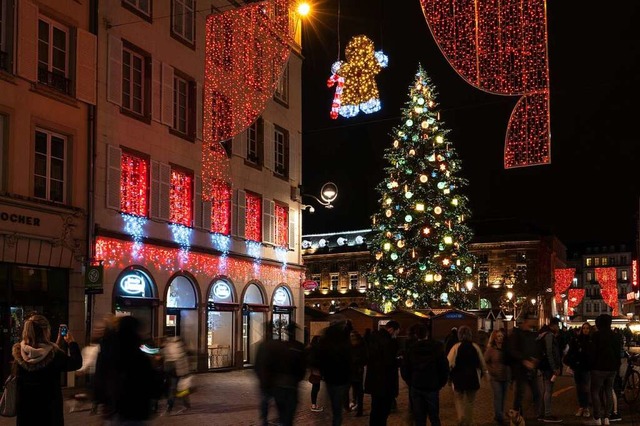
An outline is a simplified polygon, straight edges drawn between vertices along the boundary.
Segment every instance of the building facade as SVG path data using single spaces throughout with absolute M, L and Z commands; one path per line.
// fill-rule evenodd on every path
M 157 342 L 164 336 L 181 335 L 190 351 L 197 354 L 198 370 L 239 367 L 253 363 L 258 343 L 266 336 L 268 323 L 273 320 L 275 338 L 287 338 L 287 324 L 303 321 L 303 298 L 300 287 L 302 272 L 299 243 L 300 207 L 293 190 L 301 184 L 301 70 L 300 39 L 295 40 L 274 97 L 259 118 L 247 130 L 224 143 L 229 162 L 229 179 L 219 181 L 224 195 L 213 203 L 203 199 L 202 141 L 212 129 L 203 128 L 203 107 L 219 100 L 203 99 L 207 50 L 206 27 L 208 13 L 225 13 L 243 4 L 231 0 L 147 2 L 124 0 L 101 3 L 98 20 L 98 110 L 96 131 L 94 261 L 104 267 L 102 292 L 91 297 L 92 316 L 96 321 L 108 314 L 133 315 L 143 320 L 145 338 Z M 225 61 L 225 71 L 253 75 L 261 69 L 234 69 Z M 220 28 L 223 37 L 233 37 L 228 28 Z
M 84 336 L 84 263 L 87 257 L 87 224 L 90 209 L 88 193 L 91 136 L 91 127 L 96 99 L 95 83 L 96 67 L 96 37 L 93 32 L 89 2 L 9 0 L 0 0 L 0 320 L 2 324 L 0 356 L 5 375 L 8 371 L 12 344 L 20 340 L 23 321 L 30 312 L 42 313 L 52 322 L 52 334 L 57 335 L 59 325 L 64 322 L 80 341 Z

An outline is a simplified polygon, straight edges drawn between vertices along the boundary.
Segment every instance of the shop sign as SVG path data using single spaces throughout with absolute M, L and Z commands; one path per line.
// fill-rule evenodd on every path
M 638 285 L 638 261 L 634 259 L 633 261 L 632 259 L 632 283 L 633 287 L 637 287 Z
M 230 297 L 231 295 L 231 290 L 229 286 L 226 282 L 222 281 L 220 281 L 215 284 L 213 288 L 213 292 L 216 298 L 221 299 L 226 299 Z
M 90 265 L 86 267 L 85 278 L 85 294 L 103 294 L 103 265 Z
M 145 297 L 145 290 L 146 284 L 143 278 L 134 274 L 130 274 L 125 276 L 121 279 L 120 286 L 123 291 L 128 294 L 133 295 L 141 295 L 141 297 Z
M 281 287 L 276 290 L 274 294 L 273 299 L 275 305 L 281 305 L 285 304 L 288 300 L 289 296 L 287 292 L 284 288 Z
M 308 291 L 312 291 L 318 288 L 318 283 L 315 281 L 311 280 L 307 280 L 303 282 L 302 286 L 304 290 Z
M 60 238 L 60 229 L 66 226 L 62 215 L 28 209 L 17 206 L 4 204 L 0 206 L 0 229 L 7 230 L 12 232 L 23 233 L 29 235 L 37 235 L 47 237 L 56 238 Z
M 628 294 L 627 292 L 626 299 L 629 300 L 635 300 L 636 298 L 636 293 L 634 292 L 629 292 Z
M 456 312 L 452 312 L 444 315 L 445 318 L 448 319 L 461 319 L 465 316 L 461 313 Z

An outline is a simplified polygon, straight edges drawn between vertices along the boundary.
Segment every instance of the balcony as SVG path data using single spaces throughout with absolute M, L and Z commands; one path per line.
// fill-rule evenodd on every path
M 38 67 L 38 82 L 49 87 L 50 87 L 67 95 L 71 95 L 71 80 L 62 75 L 52 72 L 44 68 Z

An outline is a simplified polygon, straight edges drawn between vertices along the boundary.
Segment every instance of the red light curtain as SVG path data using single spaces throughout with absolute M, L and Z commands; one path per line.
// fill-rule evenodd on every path
M 513 168 L 550 163 L 549 81 L 547 35 L 546 0 L 421 0 L 422 8 L 430 30 L 444 55 L 457 73 L 470 84 L 489 93 L 520 97 L 510 117 L 505 139 L 504 158 L 504 168 Z
M 561 303 L 562 299 L 561 295 L 569 288 L 575 276 L 575 268 L 561 268 L 554 270 L 554 279 L 555 277 L 554 287 L 556 303 Z
M 617 268 L 609 267 L 607 268 L 595 268 L 595 277 L 601 288 L 601 292 L 603 299 L 612 309 L 612 316 L 615 316 L 619 314 L 618 309 L 618 300 L 617 277 Z
M 569 289 L 568 294 L 568 307 L 569 315 L 573 315 L 574 308 L 578 306 L 582 300 L 585 294 L 585 289 Z

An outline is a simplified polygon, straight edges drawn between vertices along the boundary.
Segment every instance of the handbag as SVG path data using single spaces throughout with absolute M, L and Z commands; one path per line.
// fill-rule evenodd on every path
M 4 384 L 2 396 L 0 399 L 0 415 L 6 417 L 13 417 L 17 415 L 17 381 L 16 376 L 10 375 L 6 380 Z
M 183 397 L 193 393 L 194 389 L 193 382 L 193 375 L 189 375 L 180 377 L 177 383 L 176 390 L 176 397 Z

